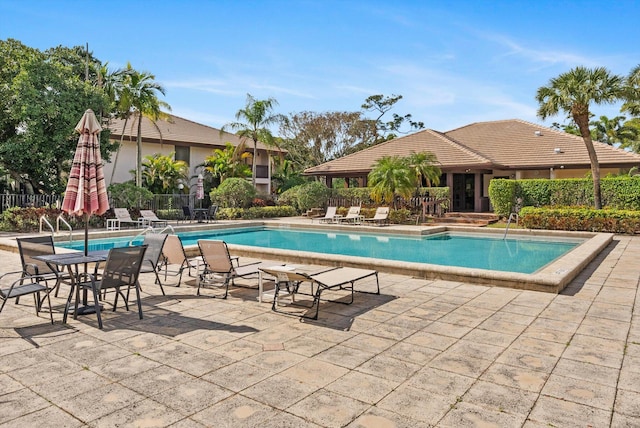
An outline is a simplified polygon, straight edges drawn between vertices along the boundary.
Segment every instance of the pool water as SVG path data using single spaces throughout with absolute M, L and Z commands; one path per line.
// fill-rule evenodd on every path
M 524 273 L 533 273 L 577 246 L 583 241 L 577 240 L 545 240 L 521 237 L 504 239 L 500 237 L 459 234 L 448 232 L 425 236 L 404 236 L 385 234 L 345 233 L 289 229 L 246 228 L 212 231 L 178 233 L 184 245 L 196 245 L 199 239 L 214 239 L 223 240 L 230 244 L 355 256 L 410 262 Z M 100 250 L 130 245 L 131 237 L 94 240 L 89 241 L 89 250 Z M 71 243 L 56 243 L 56 245 L 67 248 L 84 249 L 84 241 L 76 241 Z M 138 238 L 133 244 L 141 244 L 144 238 Z

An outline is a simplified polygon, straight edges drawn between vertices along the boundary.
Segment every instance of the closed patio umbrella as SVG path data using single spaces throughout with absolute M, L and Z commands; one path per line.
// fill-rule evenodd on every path
M 99 134 L 101 130 L 101 126 L 92 110 L 88 108 L 74 129 L 81 134 L 80 135 L 68 181 L 62 206 L 63 211 L 76 216 L 84 216 L 85 222 L 85 256 L 88 250 L 88 230 L 89 216 L 93 214 L 102 215 L 109 209 L 107 194 L 104 179 L 103 167 L 100 152 Z
M 204 188 L 203 177 L 200 173 L 197 178 L 196 195 L 196 199 L 202 201 L 204 198 Z M 202 202 L 201 202 L 200 203 L 200 207 L 202 207 Z

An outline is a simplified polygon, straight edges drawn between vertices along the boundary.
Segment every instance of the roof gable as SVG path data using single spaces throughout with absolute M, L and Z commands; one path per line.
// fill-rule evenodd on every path
M 440 167 L 462 166 L 472 168 L 485 168 L 491 165 L 490 160 L 468 148 L 460 145 L 439 132 L 428 129 L 410 135 L 390 140 L 362 150 L 358 152 L 304 170 L 306 174 L 315 174 L 347 171 L 352 172 L 361 171 L 365 172 L 370 170 L 378 159 L 384 156 L 408 156 L 412 153 L 425 152 L 431 152 L 437 157 Z
M 582 138 L 574 135 L 517 119 L 475 123 L 446 132 L 445 134 L 471 150 L 477 151 L 491 160 L 495 165 L 499 165 L 509 168 L 530 168 L 539 167 L 544 168 L 558 165 L 571 166 L 586 166 L 590 165 L 588 153 Z M 598 142 L 594 143 L 599 162 L 603 166 L 611 165 L 640 164 L 640 155 L 629 152 Z
M 173 115 L 169 115 L 169 120 L 159 120 L 154 123 L 149 118 L 143 117 L 141 134 L 143 142 L 150 142 L 159 143 L 162 139 L 162 143 L 180 145 L 224 146 L 226 142 L 231 142 L 234 146 L 238 146 L 241 142 L 240 138 L 234 134 L 227 132 L 222 132 L 216 128 L 201 124 Z M 109 125 L 112 139 L 120 139 L 125 120 L 119 119 L 114 119 Z M 137 133 L 137 120 L 135 121 L 130 119 L 126 125 L 127 129 L 124 130 L 125 140 L 135 140 Z M 260 149 L 268 150 L 267 146 L 260 142 L 256 145 Z M 248 148 L 253 146 L 252 141 L 247 144 Z M 269 150 L 277 150 L 274 147 Z

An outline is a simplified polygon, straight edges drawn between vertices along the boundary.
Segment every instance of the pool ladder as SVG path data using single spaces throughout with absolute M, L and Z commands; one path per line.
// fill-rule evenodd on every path
M 158 231 L 155 230 L 152 226 L 148 226 L 131 239 L 127 245 L 132 246 L 134 241 L 138 238 L 143 236 L 150 232 L 151 233 L 161 234 L 162 233 L 168 230 L 170 230 L 171 234 L 175 234 L 175 230 L 174 229 L 171 225 L 167 225 L 162 229 Z
M 60 224 L 62 223 L 69 231 L 69 242 L 73 241 L 72 240 L 72 236 L 73 230 L 70 224 L 60 215 L 56 218 L 56 228 L 54 229 L 53 225 L 49 221 L 46 216 L 42 215 L 39 220 L 39 233 L 43 233 L 43 224 L 46 224 L 51 231 L 52 237 L 56 232 L 60 232 Z
M 504 237 L 503 235 L 503 240 L 506 239 L 508 231 L 509 231 L 509 227 L 514 217 L 517 225 L 518 223 L 519 218 L 517 213 L 510 213 L 505 230 Z

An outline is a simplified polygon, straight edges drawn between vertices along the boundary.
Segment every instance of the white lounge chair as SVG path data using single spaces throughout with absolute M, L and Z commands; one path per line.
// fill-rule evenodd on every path
M 325 290 L 346 290 L 350 291 L 350 300 L 346 302 L 339 300 L 329 300 L 334 303 L 351 304 L 354 300 L 354 283 L 358 281 L 371 276 L 375 276 L 376 280 L 376 292 L 359 291 L 359 292 L 371 294 L 380 294 L 379 280 L 377 271 L 373 270 L 345 267 L 340 267 L 327 270 L 314 274 L 309 274 L 295 269 L 290 270 L 275 268 L 273 266 L 259 267 L 263 272 L 268 274 L 277 278 L 275 285 L 272 310 L 277 311 L 278 295 L 281 287 L 286 287 L 289 293 L 306 294 L 299 292 L 299 287 L 302 282 L 311 282 L 311 295 L 314 299 L 309 307 L 311 309 L 316 305 L 315 315 L 312 316 L 302 315 L 303 318 L 317 319 L 321 297 L 321 293 Z
M 389 207 L 378 207 L 373 217 L 371 218 L 366 218 L 362 219 L 366 222 L 369 222 L 377 224 L 378 226 L 382 226 L 384 224 L 388 224 Z
M 137 227 L 141 227 L 143 223 L 139 220 L 133 220 L 130 215 L 129 211 L 125 208 L 114 208 L 115 219 L 107 219 L 107 230 L 120 230 L 121 226 L 130 225 Z
M 141 219 L 139 219 L 144 225 L 159 226 L 167 226 L 168 220 L 158 218 L 156 214 L 151 210 L 140 210 Z
M 327 208 L 327 209 L 324 217 L 319 218 L 319 222 L 331 223 L 335 222 L 336 216 L 337 207 L 333 206 L 331 206 Z
M 363 217 L 360 213 L 361 207 L 359 206 L 351 206 L 346 216 L 338 219 L 342 223 L 361 224 Z

